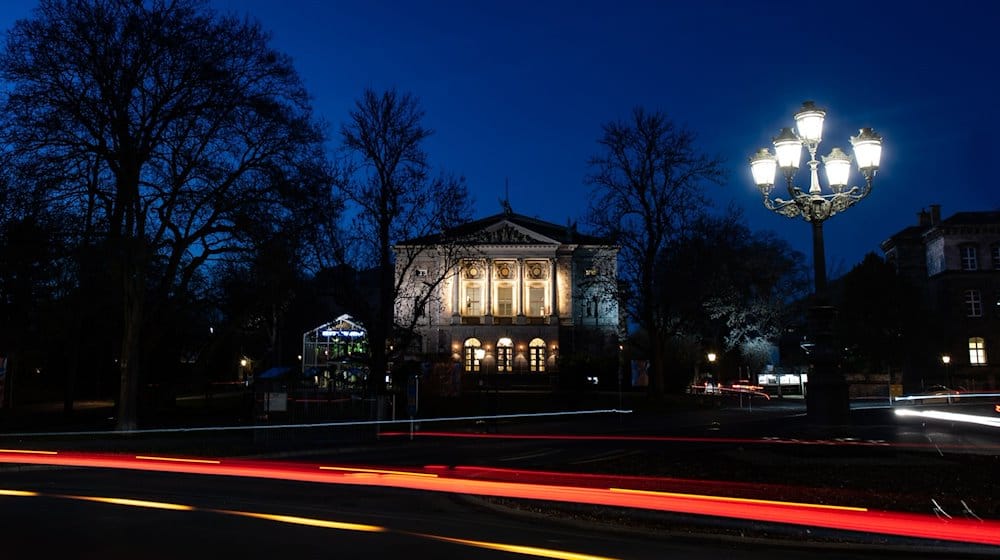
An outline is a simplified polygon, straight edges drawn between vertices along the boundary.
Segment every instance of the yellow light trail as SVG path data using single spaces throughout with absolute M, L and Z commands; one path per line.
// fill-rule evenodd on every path
M 259 519 L 315 527 L 353 531 L 370 532 L 386 532 L 389 530 L 380 526 L 340 522 L 312 518 L 284 515 L 270 514 L 229 510 L 211 510 L 219 513 Z
M 33 497 L 41 495 L 37 492 L 29 491 L 11 490 L 8 490 L 0 489 L 0 495 L 9 496 Z
M 157 461 L 174 462 L 189 463 L 212 464 L 221 464 L 221 461 L 217 460 L 182 458 L 155 456 L 135 456 L 136 459 Z
M 196 508 L 187 505 L 170 503 L 132 499 L 91 496 L 84 496 L 66 495 L 61 497 L 72 499 L 117 505 L 121 505 L 157 509 L 184 511 L 192 511 Z
M 435 540 L 446 542 L 487 549 L 561 560 L 618 560 L 614 558 L 558 550 L 520 545 L 513 545 L 455 538 L 426 534 L 416 534 L 419 536 Z
M 438 474 L 428 473 L 422 473 L 407 471 L 388 470 L 347 467 L 342 467 L 320 466 L 320 470 L 338 471 L 342 472 L 351 473 L 380 474 L 402 475 L 409 476 L 422 477 L 437 478 Z
M 59 452 L 52 451 L 32 450 L 10 449 L 0 449 L 0 453 L 25 454 L 55 455 Z
M 609 491 L 614 492 L 676 498 L 738 503 L 770 505 L 838 510 L 843 511 L 868 512 L 867 508 L 859 507 L 793 502 L 731 497 L 654 491 L 619 488 L 609 488 Z

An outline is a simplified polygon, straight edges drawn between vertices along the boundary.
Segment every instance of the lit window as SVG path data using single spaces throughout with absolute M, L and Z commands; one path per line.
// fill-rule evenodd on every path
M 498 372 L 511 372 L 512 370 L 513 344 L 511 338 L 500 338 L 497 344 L 497 354 L 496 358 L 497 368 Z
M 969 351 L 970 365 L 980 366 L 984 366 L 988 363 L 986 361 L 985 344 L 984 339 L 980 337 L 973 337 L 969 339 Z
M 482 294 L 480 284 L 476 283 L 468 283 L 465 287 L 466 296 L 463 314 L 467 316 L 478 316 L 482 315 Z
M 508 317 L 513 316 L 513 284 L 503 283 L 497 287 L 497 309 L 496 314 L 499 316 Z
M 965 290 L 965 303 L 967 315 L 969 317 L 982 317 L 982 308 L 981 295 L 979 290 Z
M 544 286 L 538 285 L 533 285 L 528 287 L 528 308 L 527 315 L 533 317 L 539 317 L 543 316 L 544 308 L 544 295 L 545 293 Z
M 588 268 L 586 269 L 585 270 L 585 276 L 590 277 L 596 276 L 597 272 L 596 268 Z
M 484 356 L 484 352 L 481 348 L 481 344 L 479 340 L 475 338 L 470 338 L 465 341 L 464 349 L 465 363 L 465 372 L 480 372 L 480 361 Z
M 978 269 L 978 264 L 976 247 L 972 245 L 965 245 L 960 248 L 962 263 L 962 270 L 972 271 Z
M 534 338 L 529 345 L 529 370 L 532 372 L 544 372 L 546 369 L 546 346 L 544 341 L 539 338 Z

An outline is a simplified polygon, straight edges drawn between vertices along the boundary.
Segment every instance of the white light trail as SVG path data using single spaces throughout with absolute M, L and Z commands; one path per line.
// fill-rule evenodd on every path
M 978 415 L 966 414 L 932 410 L 923 410 L 923 411 L 904 409 L 896 409 L 895 414 L 902 417 L 913 416 L 945 421 L 967 423 L 1000 428 L 1000 418 L 994 418 Z

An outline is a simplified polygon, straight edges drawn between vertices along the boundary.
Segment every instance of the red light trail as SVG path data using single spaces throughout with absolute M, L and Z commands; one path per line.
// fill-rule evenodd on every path
M 436 467 L 413 471 L 325 465 L 291 462 L 268 462 L 233 459 L 208 459 L 67 452 L 41 452 L 5 449 L 0 451 L 0 463 L 29 464 L 138 470 L 221 476 L 236 476 L 330 484 L 365 485 L 473 495 L 623 507 L 688 514 L 789 524 L 870 533 L 993 545 L 1000 545 L 1000 522 L 992 520 L 940 519 L 935 516 L 873 510 L 848 506 L 775 501 L 618 487 L 592 487 L 476 479 L 462 476 L 462 467 L 451 469 Z M 511 471 L 527 475 L 532 471 Z

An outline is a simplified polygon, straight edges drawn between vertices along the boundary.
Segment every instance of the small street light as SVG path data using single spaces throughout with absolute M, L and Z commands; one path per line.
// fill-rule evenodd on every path
M 947 384 L 948 389 L 953 389 L 950 368 L 951 357 L 947 354 L 943 354 L 941 357 L 941 360 L 945 368 Z
M 861 128 L 858 135 L 850 138 L 854 153 L 853 158 L 865 180 L 863 186 L 849 186 L 852 156 L 835 147 L 828 156 L 821 156 L 829 185 L 825 190 L 821 185 L 818 171 L 820 163 L 816 156 L 821 141 L 826 111 L 807 100 L 794 115 L 797 132 L 790 127 L 783 128 L 773 140 L 774 154 L 762 147 L 749 158 L 753 181 L 761 193 L 764 207 L 788 218 L 801 217 L 812 225 L 815 304 L 810 310 L 809 327 L 810 388 L 807 394 L 807 412 L 820 421 L 837 423 L 845 420 L 850 408 L 846 379 L 839 371 L 839 353 L 833 337 L 833 324 L 836 312 L 827 300 L 827 284 L 825 254 L 822 225 L 824 221 L 836 214 L 844 211 L 869 195 L 880 164 L 883 138 L 870 128 Z M 800 166 L 803 146 L 809 151 L 810 185 L 807 191 L 794 186 L 794 177 Z M 789 198 L 771 197 L 778 168 L 784 175 Z
M 715 363 L 717 359 L 717 354 L 713 352 L 709 352 L 706 354 L 706 358 L 709 364 L 708 369 L 708 380 L 705 381 L 706 389 L 708 388 L 708 384 L 711 383 L 715 386 L 721 387 L 721 380 L 715 378 Z

